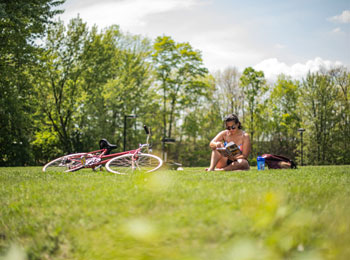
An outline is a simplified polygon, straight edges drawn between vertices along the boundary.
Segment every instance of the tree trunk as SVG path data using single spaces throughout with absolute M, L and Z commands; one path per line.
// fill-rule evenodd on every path
M 171 105 L 171 109 L 169 121 L 168 137 L 169 138 L 171 138 L 172 127 L 173 121 L 173 117 L 175 109 L 176 102 L 176 98 L 173 98 Z

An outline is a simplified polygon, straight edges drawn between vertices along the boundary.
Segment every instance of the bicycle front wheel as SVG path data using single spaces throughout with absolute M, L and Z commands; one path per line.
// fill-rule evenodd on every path
M 127 154 L 116 157 L 107 162 L 106 169 L 110 172 L 117 174 L 131 174 L 135 172 L 145 172 L 149 173 L 158 170 L 162 166 L 163 162 L 160 158 L 154 155 L 141 153 L 135 155 L 131 154 Z
M 82 155 L 84 155 L 87 153 L 77 153 L 75 154 L 71 154 L 57 158 L 58 159 L 53 160 L 46 164 L 43 168 L 43 172 L 55 172 L 59 171 L 70 172 L 76 171 L 81 169 L 85 167 L 82 164 L 80 159 Z

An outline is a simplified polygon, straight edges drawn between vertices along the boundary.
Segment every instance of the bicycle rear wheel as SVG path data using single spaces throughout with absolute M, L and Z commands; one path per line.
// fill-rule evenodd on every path
M 107 162 L 106 169 L 110 172 L 117 174 L 131 174 L 135 172 L 145 172 L 149 173 L 158 170 L 162 166 L 163 162 L 160 158 L 154 155 L 141 153 L 136 155 L 131 154 L 127 154 L 116 157 Z
M 71 154 L 57 158 L 58 159 L 53 160 L 46 164 L 43 168 L 43 172 L 55 172 L 59 171 L 70 172 L 76 171 L 81 169 L 85 167 L 82 164 L 80 159 L 82 155 L 84 155 L 87 153 L 77 153 L 75 154 Z

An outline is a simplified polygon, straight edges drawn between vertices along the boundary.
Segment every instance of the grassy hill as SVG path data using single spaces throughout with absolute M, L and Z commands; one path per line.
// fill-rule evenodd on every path
M 132 176 L 120 176 L 111 174 L 105 171 L 99 172 L 85 170 L 74 173 L 43 173 L 39 167 L 11 168 L 0 168 L 0 259 L 10 259 L 15 256 L 19 259 L 200 259 L 350 259 L 350 166 L 327 166 L 323 167 L 305 167 L 295 170 L 266 170 L 261 172 L 254 169 L 242 172 L 205 172 L 203 168 L 187 168 L 183 171 L 160 170 L 151 174 L 139 174 Z

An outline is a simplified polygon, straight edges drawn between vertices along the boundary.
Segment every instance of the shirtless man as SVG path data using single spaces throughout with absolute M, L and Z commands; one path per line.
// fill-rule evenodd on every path
M 234 113 L 224 119 L 226 130 L 222 131 L 215 136 L 209 145 L 212 150 L 210 167 L 206 171 L 223 170 L 227 171 L 240 170 L 249 170 L 250 167 L 247 159 L 251 149 L 251 145 L 249 135 L 240 129 L 242 128 L 238 118 Z M 228 158 L 221 155 L 215 148 L 224 147 L 224 142 L 228 143 L 232 141 L 238 146 L 242 153 L 243 154 L 237 155 L 233 158 Z

